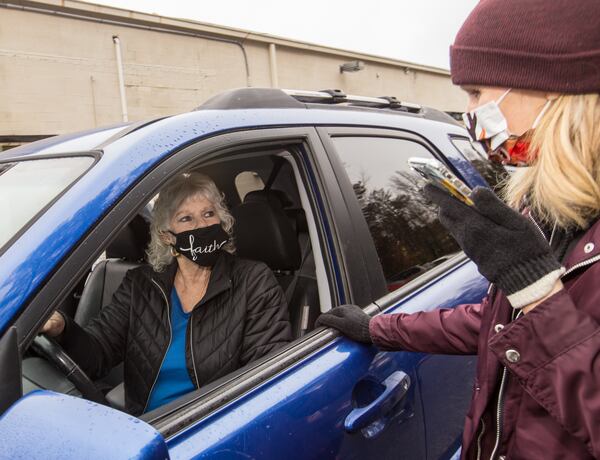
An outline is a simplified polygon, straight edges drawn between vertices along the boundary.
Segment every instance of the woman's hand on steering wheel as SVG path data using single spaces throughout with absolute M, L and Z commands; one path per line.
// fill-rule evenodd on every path
M 63 333 L 66 324 L 64 316 L 56 310 L 42 327 L 32 344 L 32 348 L 40 355 L 56 366 L 79 391 L 84 398 L 105 405 L 109 405 L 103 394 L 86 374 L 53 338 L 58 336 Z
M 65 321 L 63 315 L 57 311 L 55 311 L 42 327 L 39 332 L 47 335 L 50 337 L 56 337 L 60 335 L 64 331 L 65 325 Z
M 79 391 L 84 398 L 104 405 L 109 405 L 101 391 L 97 388 L 93 382 L 85 373 L 67 354 L 57 342 L 47 336 L 39 335 L 32 341 L 32 347 L 35 352 L 55 365 Z

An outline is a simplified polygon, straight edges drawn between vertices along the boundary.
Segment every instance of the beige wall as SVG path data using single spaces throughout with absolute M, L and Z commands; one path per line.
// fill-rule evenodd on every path
M 219 91 L 248 85 L 242 49 L 233 44 L 175 34 L 1 7 L 0 3 L 0 136 L 56 134 L 119 122 L 122 118 L 115 49 L 112 37 L 117 34 L 121 42 L 129 120 L 133 121 L 191 110 Z M 249 63 L 251 86 L 271 87 L 269 42 L 276 43 L 278 87 L 300 89 L 339 88 L 351 94 L 376 96 L 393 95 L 401 99 L 452 111 L 460 111 L 465 103 L 461 92 L 452 86 L 447 72 L 406 63 L 290 41 L 231 29 L 219 28 L 217 37 L 233 40 L 243 40 Z M 127 22 L 134 13 L 68 1 L 68 11 L 62 7 L 66 2 L 39 2 L 43 7 L 95 17 L 100 15 Z M 208 26 L 135 13 L 150 25 L 175 24 L 182 33 L 216 33 Z M 359 72 L 340 74 L 338 65 L 358 58 L 365 62 L 365 69 Z
M 399 99 L 430 106 L 449 111 L 461 111 L 465 102 L 463 93 L 451 84 L 449 76 L 425 72 L 397 65 L 384 64 L 373 62 L 366 62 L 363 71 L 348 73 L 339 73 L 339 64 L 349 60 L 343 56 L 314 54 L 295 49 L 278 47 L 277 57 L 279 70 L 279 82 L 281 87 L 291 88 L 312 89 L 339 88 L 350 94 L 370 96 L 394 96 Z

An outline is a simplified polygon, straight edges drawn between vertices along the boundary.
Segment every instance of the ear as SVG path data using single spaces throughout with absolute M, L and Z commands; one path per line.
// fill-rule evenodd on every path
M 160 231 L 159 234 L 160 239 L 165 245 L 169 246 L 175 243 L 175 237 L 168 232 L 166 231 Z

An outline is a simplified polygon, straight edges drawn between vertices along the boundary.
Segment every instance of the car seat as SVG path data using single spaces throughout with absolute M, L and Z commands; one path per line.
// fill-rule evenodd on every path
M 304 211 L 298 208 L 284 207 L 293 204 L 281 190 L 261 190 L 250 192 L 246 195 L 243 203 L 231 210 L 235 220 L 234 235 L 237 256 L 264 262 L 271 268 L 285 293 L 294 337 L 299 337 L 311 329 L 320 310 L 314 264 Z
M 137 215 L 117 236 L 106 249 L 106 258 L 95 265 L 86 282 L 75 314 L 74 319 L 80 326 L 85 327 L 92 319 L 98 315 L 102 307 L 111 301 L 112 296 L 119 286 L 128 270 L 138 267 L 144 262 L 144 251 L 149 241 L 149 224 L 142 216 Z
M 106 249 L 106 259 L 99 262 L 94 266 L 84 286 L 74 319 L 80 326 L 85 327 L 99 314 L 103 306 L 109 304 L 114 293 L 120 285 L 128 270 L 141 266 L 144 262 L 144 251 L 148 244 L 150 238 L 149 231 L 149 223 L 140 215 L 136 215 L 130 223 L 120 231 L 117 236 Z M 97 386 L 102 390 L 107 390 L 116 386 L 123 381 L 123 367 L 122 363 L 113 368 L 108 375 L 96 382 Z

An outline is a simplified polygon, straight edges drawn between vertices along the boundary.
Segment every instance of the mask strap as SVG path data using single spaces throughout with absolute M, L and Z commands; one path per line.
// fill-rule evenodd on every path
M 535 129 L 538 125 L 542 118 L 553 101 L 554 100 L 548 100 L 534 121 L 532 125 L 531 129 Z
M 513 88 L 510 88 L 507 90 L 495 101 L 498 106 L 506 96 L 512 89 Z

